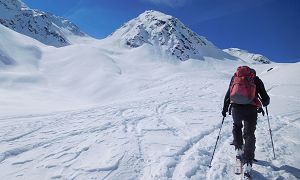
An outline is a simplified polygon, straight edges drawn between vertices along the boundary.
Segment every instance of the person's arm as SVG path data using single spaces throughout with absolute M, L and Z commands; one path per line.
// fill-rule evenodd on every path
M 225 118 L 227 111 L 228 113 L 228 109 L 230 104 L 230 88 L 228 88 L 228 89 L 225 96 L 223 106 L 222 114 Z
M 224 100 L 222 114 L 225 118 L 227 111 L 228 113 L 228 109 L 230 104 L 230 87 L 233 77 L 232 77 L 230 82 L 229 87 L 226 93 Z
M 261 101 L 263 105 L 264 106 L 265 106 L 269 105 L 270 101 L 270 98 L 265 89 L 264 85 L 262 81 L 258 76 L 256 79 L 256 81 L 257 91 L 260 97 L 261 97 Z

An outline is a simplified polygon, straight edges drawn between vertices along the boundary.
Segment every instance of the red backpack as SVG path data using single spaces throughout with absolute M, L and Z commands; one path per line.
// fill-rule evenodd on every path
M 252 69 L 247 66 L 239 66 L 232 79 L 230 87 L 230 101 L 231 103 L 240 104 L 250 104 L 255 105 L 261 108 L 261 104 L 257 97 L 255 80 L 256 74 L 255 70 Z

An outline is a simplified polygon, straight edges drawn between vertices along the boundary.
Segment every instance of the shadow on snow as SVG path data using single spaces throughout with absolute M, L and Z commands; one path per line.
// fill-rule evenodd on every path
M 272 164 L 269 162 L 261 160 L 259 160 L 259 161 L 255 163 L 255 164 L 267 167 L 271 167 L 274 171 L 279 171 L 283 170 L 291 174 L 297 178 L 299 178 L 300 180 L 300 169 L 287 165 L 282 165 L 281 167 L 277 167 Z M 261 174 L 256 171 L 253 172 L 253 173 L 255 177 L 259 178 L 260 179 L 267 179 L 261 175 Z

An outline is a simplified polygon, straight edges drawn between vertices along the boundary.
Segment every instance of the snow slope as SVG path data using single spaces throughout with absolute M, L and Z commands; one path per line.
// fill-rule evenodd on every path
M 193 59 L 182 61 L 170 58 L 165 59 L 151 44 L 146 43 L 134 48 L 127 48 L 120 44 L 115 35 L 103 40 L 91 40 L 87 43 L 57 48 L 47 46 L 0 25 L 0 100 L 0 179 L 152 179 L 241 179 L 233 173 L 234 148 L 229 145 L 232 140 L 232 121 L 230 116 L 226 117 L 211 169 L 208 167 L 221 121 L 222 102 L 232 74 L 239 65 L 250 65 L 246 62 L 226 60 L 223 56 L 219 59 L 215 56 L 203 56 L 203 61 Z M 260 161 L 254 165 L 254 179 L 300 179 L 299 147 L 300 87 L 299 77 L 300 63 L 282 64 L 273 63 L 251 65 L 264 82 L 271 97 L 269 113 L 277 159 L 272 159 L 272 150 L 266 117 L 259 115 L 256 133 L 257 140 L 256 149 L 256 158 Z
M 5 87 L 10 86 L 17 83 L 36 82 L 41 80 L 41 76 L 39 72 L 38 73 L 41 57 L 42 59 L 42 52 L 41 48 L 45 47 L 44 45 L 33 39 L 23 35 L 17 33 L 7 28 L 0 24 L 0 83 L 0 87 Z
M 260 54 L 249 53 L 248 51 L 239 49 L 237 48 L 230 48 L 226 49 L 223 49 L 223 51 L 244 61 L 245 62 L 252 64 L 262 63 L 263 64 L 270 64 L 271 62 L 268 58 Z
M 66 92 L 62 93 L 59 87 L 55 87 L 50 84 L 51 78 L 48 79 L 46 75 L 42 72 L 43 68 L 42 65 L 46 59 L 44 57 L 48 52 L 55 55 L 57 48 L 47 46 L 31 38 L 18 33 L 7 28 L 0 24 L 0 97 L 1 101 L 0 106 L 0 111 L 2 115 L 7 114 L 19 114 L 39 111 L 40 112 L 70 109 L 71 104 L 74 109 L 74 104 L 78 104 L 80 102 L 69 93 Z M 81 104 L 86 104 L 80 100 Z
M 109 104 L 76 110 L 43 114 L 25 114 L 21 116 L 1 116 L 1 146 L 0 157 L 1 177 L 8 179 L 141 179 L 240 179 L 233 174 L 232 165 L 234 161 L 234 148 L 228 144 L 232 139 L 231 131 L 232 123 L 229 116 L 225 121 L 212 168 L 208 168 L 209 163 L 221 120 L 220 112 L 222 100 L 232 73 L 238 64 L 229 64 L 217 62 L 209 62 L 190 61 L 175 65 L 176 67 L 173 73 L 158 79 L 151 79 L 146 80 L 145 86 L 138 90 L 132 90 L 134 95 L 125 97 Z M 254 179 L 298 179 L 300 170 L 299 157 L 299 112 L 299 82 L 269 81 L 269 76 L 278 76 L 286 73 L 292 69 L 299 69 L 299 63 L 288 65 L 278 65 L 278 71 L 265 72 L 271 65 L 253 65 L 261 75 L 271 96 L 271 103 L 269 110 L 277 159 L 273 160 L 266 117 L 259 116 L 256 134 L 257 140 L 256 157 L 259 161 L 254 167 Z M 285 89 L 290 86 L 294 86 L 289 94 L 285 94 Z M 159 62 L 161 66 L 167 67 L 172 65 Z
M 20 0 L 0 0 L 0 24 L 1 24 L 13 30 L 26 35 L 35 39 L 45 44 L 57 47 L 65 46 L 78 41 L 78 39 L 89 38 L 89 36 L 82 32 L 80 30 L 76 25 L 69 21 L 61 17 L 56 16 L 48 13 L 43 12 L 39 10 L 31 9 L 25 4 Z

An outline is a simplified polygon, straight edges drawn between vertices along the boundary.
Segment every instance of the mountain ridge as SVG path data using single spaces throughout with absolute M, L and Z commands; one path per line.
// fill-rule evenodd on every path
M 35 9 L 30 8 L 24 3 L 20 0 L 0 0 L 0 24 L 1 24 L 15 31 L 33 38 L 45 44 L 57 47 L 61 47 L 72 44 L 72 40 L 71 36 L 83 37 L 88 36 L 80 30 L 77 26 L 68 20 L 64 18 L 57 16 Z
M 248 50 L 244 50 L 237 48 L 229 48 L 227 49 L 223 49 L 224 52 L 231 54 L 231 55 L 241 59 L 242 60 L 248 63 L 254 64 L 256 63 L 269 64 L 273 62 L 266 57 L 260 54 L 257 54 L 246 51 Z
M 223 60 L 240 60 L 251 64 L 256 63 L 267 63 L 272 62 L 264 56 L 259 54 L 248 53 L 247 51 L 243 51 L 231 48 L 222 50 L 204 37 L 199 35 L 186 26 L 178 18 L 153 10 L 147 10 L 135 18 L 130 20 L 106 38 L 115 40 L 124 47 L 131 48 L 136 48 L 147 44 L 154 47 L 160 55 L 166 58 L 171 57 L 183 61 L 190 59 L 204 60 L 208 57 Z M 81 41 L 76 41 L 75 37 L 90 37 L 84 33 L 74 24 L 68 20 L 36 9 L 31 9 L 24 3 L 20 0 L 0 0 L 0 24 L 20 33 L 33 38 L 45 44 L 57 47 L 61 47 L 76 43 Z

